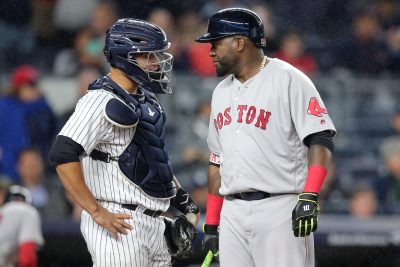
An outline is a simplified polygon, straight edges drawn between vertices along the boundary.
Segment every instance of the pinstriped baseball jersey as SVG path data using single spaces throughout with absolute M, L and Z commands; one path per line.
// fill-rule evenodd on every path
M 213 93 L 208 142 L 209 147 L 212 153 L 220 156 L 221 187 L 219 192 L 223 195 L 256 190 L 273 193 L 300 193 L 303 189 L 307 173 L 307 155 L 308 149 L 303 143 L 304 138 L 313 133 L 328 130 L 335 132 L 335 128 L 315 87 L 310 79 L 294 67 L 278 59 L 270 59 L 269 64 L 253 77 L 243 84 L 232 75 L 228 76 L 218 85 Z
M 119 156 L 124 151 L 131 141 L 135 133 L 135 127 L 129 128 L 122 128 L 112 125 L 106 118 L 104 112 L 104 108 L 108 101 L 116 96 L 111 93 L 104 90 L 94 90 L 88 92 L 84 97 L 80 99 L 73 114 L 59 134 L 70 138 L 81 145 L 84 149 L 87 156 L 94 149 L 109 153 L 113 156 Z M 112 161 L 108 163 L 101 161 L 96 161 L 85 155 L 81 160 L 86 184 L 96 199 L 118 203 L 137 204 L 149 209 L 166 211 L 169 206 L 169 199 L 158 199 L 147 196 L 142 190 L 131 182 L 120 170 L 117 162 Z

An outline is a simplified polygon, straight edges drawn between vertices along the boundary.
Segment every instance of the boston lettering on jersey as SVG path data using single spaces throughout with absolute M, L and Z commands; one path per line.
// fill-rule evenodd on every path
M 271 113 L 263 109 L 258 109 L 254 106 L 242 105 L 238 105 L 237 109 L 238 113 L 237 121 L 235 122 L 239 123 L 254 124 L 255 127 L 265 130 L 269 120 Z M 214 125 L 218 132 L 223 126 L 228 125 L 232 122 L 231 107 L 227 107 L 223 113 L 219 113 L 214 121 Z

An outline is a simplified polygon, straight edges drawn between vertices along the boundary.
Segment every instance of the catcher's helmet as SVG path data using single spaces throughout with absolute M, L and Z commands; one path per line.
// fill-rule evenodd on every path
M 119 19 L 107 32 L 105 42 L 104 53 L 108 61 L 112 66 L 121 70 L 143 88 L 155 93 L 171 93 L 170 80 L 173 62 L 173 58 L 171 54 L 165 52 L 170 46 L 165 33 L 161 28 L 151 23 L 141 20 L 140 19 Z M 153 54 L 158 60 L 159 68 L 155 71 L 146 70 L 138 66 L 135 57 L 135 53 L 149 53 L 148 59 Z
M 5 202 L 16 201 L 21 201 L 25 202 L 29 204 L 32 204 L 32 197 L 30 191 L 26 188 L 22 186 L 16 185 L 12 185 L 8 190 L 5 200 Z
M 263 23 L 260 17 L 254 12 L 250 10 L 243 8 L 228 8 L 219 11 L 213 15 L 211 17 L 209 20 L 207 33 L 200 37 L 196 39 L 197 42 L 204 43 L 217 39 L 235 35 L 243 35 L 249 37 L 254 44 L 258 47 L 266 46 L 265 40 Z

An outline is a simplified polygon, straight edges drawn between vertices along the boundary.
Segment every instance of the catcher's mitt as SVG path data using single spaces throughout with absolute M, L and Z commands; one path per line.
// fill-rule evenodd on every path
M 170 253 L 173 258 L 180 259 L 189 258 L 193 253 L 193 249 L 192 242 L 197 234 L 195 227 L 188 221 L 184 215 L 182 215 L 173 218 L 173 219 L 165 217 L 163 218 L 166 226 L 164 233 Z

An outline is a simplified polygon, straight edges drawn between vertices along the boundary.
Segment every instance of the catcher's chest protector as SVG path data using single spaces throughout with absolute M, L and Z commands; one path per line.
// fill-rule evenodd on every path
M 176 189 L 173 180 L 173 172 L 169 162 L 168 154 L 165 143 L 165 131 L 164 127 L 166 119 L 166 116 L 161 106 L 155 96 L 143 90 L 141 94 L 135 95 L 131 95 L 121 88 L 117 84 L 107 77 L 104 77 L 91 85 L 88 90 L 99 89 L 107 90 L 111 92 L 129 105 L 134 106 L 139 119 L 133 139 L 125 150 L 118 158 L 118 164 L 124 175 L 143 190 L 147 194 L 152 197 L 161 198 L 168 198 L 176 195 Z

